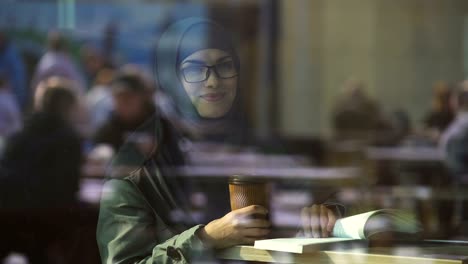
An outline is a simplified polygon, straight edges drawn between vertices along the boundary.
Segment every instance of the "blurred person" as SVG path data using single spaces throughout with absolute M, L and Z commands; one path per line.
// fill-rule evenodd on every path
M 51 87 L 67 87 L 73 93 L 77 100 L 75 111 L 72 113 L 73 117 L 73 122 L 72 124 L 79 133 L 82 138 L 88 138 L 90 134 L 90 127 L 88 118 L 88 111 L 87 107 L 83 101 L 83 97 L 79 90 L 79 85 L 76 81 L 68 79 L 64 77 L 60 76 L 52 76 L 38 83 L 37 87 L 34 89 L 33 102 L 33 111 L 41 110 L 44 98 L 43 98 L 46 91 Z
M 449 167 L 457 174 L 468 174 L 468 145 L 466 145 L 468 142 L 462 140 L 468 140 L 468 81 L 465 81 L 460 84 L 460 88 L 454 95 L 454 106 L 456 110 L 456 116 L 453 121 L 448 127 L 442 135 L 440 142 L 442 149 L 446 151 Z
M 0 73 L 0 138 L 6 139 L 7 137 L 21 129 L 22 125 L 22 119 L 21 112 L 14 95 L 12 94 L 8 80 L 5 74 Z
M 456 116 L 453 121 L 442 135 L 439 143 L 441 148 L 445 154 L 445 162 L 451 173 L 455 184 L 458 188 L 462 188 L 468 186 L 468 81 L 465 81 L 460 84 L 459 90 L 453 95 L 454 107 L 456 110 Z M 464 234 L 456 234 L 461 235 L 468 236 L 468 204 L 465 200 L 462 205 L 462 213 L 461 217 L 464 224 Z
M 72 92 L 73 92 L 75 97 L 78 97 L 78 93 L 76 92 L 77 88 L 77 84 L 75 81 L 59 76 L 52 76 L 38 83 L 37 87 L 34 88 L 35 92 L 33 96 L 33 100 L 32 104 L 34 112 L 38 112 L 43 108 L 45 92 L 53 87 L 66 87 Z
M 111 87 L 111 83 L 115 75 L 114 70 L 109 68 L 104 68 L 99 70 L 94 81 L 94 84 L 91 89 L 87 92 L 86 97 L 86 104 L 89 111 L 90 124 L 93 134 L 100 127 L 104 124 L 105 121 L 109 119 L 112 112 L 114 108 Z
M 0 30 L 0 71 L 4 73 L 8 77 L 11 88 L 11 92 L 14 94 L 16 102 L 20 109 L 25 109 L 27 103 L 29 99 L 29 92 L 26 86 L 26 76 L 25 67 L 22 59 L 20 55 L 13 44 L 6 35 L 6 33 Z
M 81 66 L 85 75 L 86 83 L 86 88 L 92 87 L 93 83 L 97 78 L 100 71 L 105 68 L 113 68 L 109 65 L 106 65 L 103 56 L 99 50 L 95 47 L 90 44 L 86 44 L 81 47 L 80 52 L 80 58 Z
M 427 113 L 423 121 L 425 130 L 428 135 L 436 142 L 438 141 L 440 136 L 453 120 L 455 116 L 454 110 L 450 103 L 452 91 L 447 83 L 443 82 L 437 82 L 434 86 L 431 110 Z
M 131 133 L 152 116 L 155 112 L 155 107 L 153 103 L 151 90 L 149 91 L 143 79 L 138 75 L 132 72 L 122 71 L 115 78 L 111 83 L 110 88 L 112 93 L 113 107 L 113 111 L 108 119 L 98 128 L 93 137 L 94 144 L 109 144 L 116 152 L 121 147 Z M 142 131 L 142 134 L 150 134 L 150 127 L 148 132 Z
M 0 162 L 0 205 L 1 211 L 6 218 L 2 219 L 2 241 L 0 241 L 0 259 L 10 251 L 25 253 L 31 263 L 88 263 L 97 253 L 90 238 L 93 229 L 94 213 L 79 198 L 79 193 L 81 170 L 83 164 L 82 145 L 82 140 L 75 126 L 76 113 L 79 106 L 78 99 L 72 87 L 66 86 L 72 82 L 61 82 L 46 80 L 40 83 L 45 86 L 43 95 L 31 115 L 25 122 L 23 129 L 12 136 L 7 142 L 4 154 Z
M 362 81 L 351 79 L 346 82 L 340 95 L 337 100 L 333 109 L 333 126 L 336 139 L 341 140 L 351 140 L 364 141 L 370 143 L 375 143 L 381 141 L 382 134 L 387 126 L 378 103 L 367 94 L 365 89 L 365 85 Z
M 119 31 L 119 25 L 117 20 L 112 20 L 114 21 L 111 21 L 106 25 L 104 29 L 102 43 L 103 57 L 105 64 L 110 66 L 115 64 L 115 59 L 116 43 L 118 39 Z
M 156 92 L 156 87 L 154 78 L 152 76 L 150 71 L 149 71 L 145 68 L 139 65 L 129 63 L 131 64 L 126 64 L 121 67 L 121 72 L 124 72 L 128 74 L 136 76 L 142 80 L 145 86 L 145 87 L 149 92 L 154 94 L 155 90 Z
M 412 129 L 410 117 L 406 111 L 402 109 L 396 109 L 396 110 L 392 112 L 389 116 L 389 124 L 392 129 L 393 133 L 392 134 L 392 143 L 396 145 L 401 143 L 402 142 L 411 134 Z
M 169 168 L 180 164 L 181 151 L 178 145 L 180 135 L 171 124 L 157 115 L 153 120 L 157 140 L 155 150 L 141 163 L 141 167 L 122 177 L 114 177 L 106 183 L 107 193 L 102 197 L 98 224 L 97 237 L 103 263 L 110 263 L 160 263 L 192 263 L 212 260 L 211 248 L 218 249 L 240 244 L 251 244 L 257 239 L 265 238 L 269 232 L 270 224 L 267 219 L 252 219 L 253 215 L 267 215 L 267 209 L 258 204 L 232 211 L 205 225 L 193 221 L 187 210 L 187 199 L 182 194 L 181 183 Z M 227 34 L 219 25 L 210 20 L 198 18 L 189 18 L 171 25 L 161 38 L 158 46 L 156 71 L 160 88 L 172 96 L 179 113 L 200 130 L 208 129 L 205 134 L 221 140 L 222 133 L 228 139 L 231 132 L 235 138 L 238 128 L 231 123 L 239 114 L 239 71 L 239 59 Z M 320 223 L 308 224 L 307 228 L 326 236 L 327 230 L 332 226 L 337 217 L 334 211 L 325 206 L 315 205 L 304 210 L 306 219 L 321 219 Z
M 77 106 L 77 100 L 73 92 L 67 87 L 55 87 L 51 86 L 45 91 L 41 107 L 26 120 L 23 130 L 13 135 L 7 143 L 1 163 L 3 175 L 14 188 L 8 188 L 9 184 L 2 185 L 4 198 L 2 206 L 9 207 L 41 208 L 66 206 L 75 203 L 78 189 L 78 180 L 80 175 L 81 161 L 81 145 L 79 136 L 72 125 L 74 112 Z
M 86 83 L 82 74 L 78 69 L 71 57 L 68 50 L 68 45 L 66 40 L 62 33 L 58 31 L 50 31 L 47 40 L 47 50 L 38 63 L 33 77 L 32 84 L 33 90 L 42 81 L 54 76 L 63 77 L 77 83 L 74 87 L 80 96 L 84 95 L 86 88 Z

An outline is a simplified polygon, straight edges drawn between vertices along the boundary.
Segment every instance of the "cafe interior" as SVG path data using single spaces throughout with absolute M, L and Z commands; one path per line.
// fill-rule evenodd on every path
M 402 263 L 468 263 L 468 0 L 110 0 L 6 0 L 0 3 L 0 264 L 71 263 Z M 290 238 L 310 239 L 336 235 L 332 229 L 329 234 L 316 236 L 314 222 L 325 232 L 315 209 L 328 210 L 330 222 L 385 208 L 413 216 L 414 228 L 401 234 L 392 229 L 372 236 L 365 230 L 357 241 L 332 244 L 299 253 L 283 252 L 278 249 L 260 249 L 252 242 L 240 242 L 214 249 L 213 260 L 186 260 L 184 250 L 170 246 L 157 253 L 163 240 L 134 245 L 133 236 L 144 237 L 146 233 L 118 233 L 142 214 L 143 206 L 118 204 L 119 209 L 127 206 L 125 218 L 115 212 L 110 197 L 148 196 L 135 180 L 142 171 L 154 170 L 153 177 L 166 179 L 168 188 L 158 186 L 183 201 L 184 206 L 170 212 L 172 222 L 186 225 L 201 224 L 204 232 L 215 219 L 221 219 L 253 204 L 266 208 L 270 234 L 261 239 Z M 190 48 L 189 58 L 207 50 L 216 50 L 229 54 L 214 63 L 187 61 L 183 45 Z M 211 31 L 192 25 L 178 39 L 170 33 L 188 21 L 211 26 Z M 132 192 L 120 193 L 108 182 L 133 182 Z M 229 100 L 228 108 L 221 115 L 209 109 Z M 207 95 L 196 94 L 201 83 L 205 90 L 221 87 L 220 91 Z M 149 202 L 155 213 L 154 220 L 163 214 Z M 176 62 L 167 60 L 176 48 Z M 171 197 L 162 202 L 173 206 Z M 205 49 L 197 48 L 199 39 Z M 132 253 L 128 250 L 145 246 Z

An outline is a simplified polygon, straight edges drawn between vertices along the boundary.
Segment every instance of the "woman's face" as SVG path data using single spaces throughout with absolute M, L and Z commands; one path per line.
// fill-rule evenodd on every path
M 179 76 L 183 86 L 193 105 L 196 109 L 199 115 L 205 118 L 218 118 L 224 116 L 231 108 L 237 92 L 238 74 L 233 58 L 228 52 L 217 49 L 205 49 L 193 53 L 182 61 L 179 67 Z

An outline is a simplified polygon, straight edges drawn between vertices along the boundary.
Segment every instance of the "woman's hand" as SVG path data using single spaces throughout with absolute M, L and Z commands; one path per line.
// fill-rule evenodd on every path
M 264 239 L 270 231 L 270 222 L 266 218 L 268 210 L 261 206 L 255 205 L 250 206 L 233 211 L 227 214 L 222 218 L 214 220 L 201 229 L 198 234 L 202 240 L 204 242 L 215 248 L 223 248 L 240 244 L 253 244 L 255 240 Z M 254 217 L 261 214 L 262 218 L 254 218 Z
M 301 213 L 301 217 L 304 234 L 305 236 L 310 237 L 318 238 L 323 237 L 329 237 L 331 234 L 337 218 L 335 214 L 332 210 L 328 208 L 324 205 L 319 205 L 315 204 L 310 207 L 306 207 L 302 209 Z

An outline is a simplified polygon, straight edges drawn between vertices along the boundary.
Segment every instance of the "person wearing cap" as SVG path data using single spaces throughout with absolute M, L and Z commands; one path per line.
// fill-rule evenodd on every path
M 101 201 L 100 211 L 97 229 L 97 241 L 103 263 L 204 263 L 214 260 L 213 249 L 220 249 L 241 244 L 252 244 L 255 240 L 266 238 L 270 231 L 270 222 L 264 218 L 252 218 L 253 215 L 267 216 L 268 210 L 262 206 L 254 205 L 232 211 L 206 224 L 193 220 L 188 209 L 188 203 L 183 194 L 183 185 L 170 168 L 180 161 L 181 151 L 178 144 L 179 131 L 175 131 L 174 126 L 157 116 L 152 121 L 156 137 L 156 146 L 152 155 L 142 160 L 140 168 L 122 177 L 113 177 L 106 183 Z M 171 96 L 175 103 L 179 117 L 185 125 L 188 131 L 196 131 L 198 136 L 213 141 L 242 143 L 247 141 L 248 137 L 240 96 L 239 73 L 239 59 L 233 47 L 232 42 L 223 28 L 213 21 L 201 18 L 188 18 L 172 24 L 161 37 L 156 54 L 156 75 L 160 89 Z
M 122 72 L 115 77 L 111 84 L 111 90 L 114 108 L 108 120 L 103 123 L 96 131 L 93 137 L 94 144 L 109 144 L 114 150 L 118 150 L 124 143 L 130 134 L 154 114 L 155 108 L 151 98 L 151 93 L 142 79 L 137 75 L 132 73 Z

